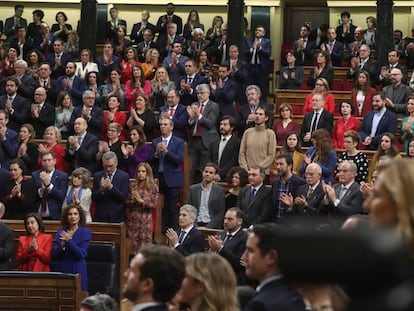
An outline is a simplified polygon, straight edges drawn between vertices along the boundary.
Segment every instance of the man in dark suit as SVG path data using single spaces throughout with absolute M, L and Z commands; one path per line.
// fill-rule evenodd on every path
M 185 76 L 181 77 L 178 83 L 177 88 L 181 97 L 181 103 L 186 106 L 188 106 L 197 101 L 198 97 L 197 96 L 196 88 L 198 85 L 206 83 L 206 79 L 196 72 L 198 71 L 197 66 L 195 61 L 191 59 L 187 59 L 185 63 Z
M 232 134 L 235 126 L 235 120 L 232 116 L 224 115 L 220 121 L 220 129 L 221 138 L 211 143 L 209 147 L 209 161 L 217 165 L 218 167 L 218 173 L 215 179 L 218 181 L 222 181 L 226 180 L 227 174 L 231 168 L 239 165 L 237 156 L 239 153 L 240 144 L 240 140 Z
M 198 101 L 190 106 L 187 106 L 187 112 L 189 116 L 188 122 L 190 126 L 190 133 L 188 154 L 192 158 L 191 179 L 191 183 L 195 183 L 197 179 L 196 176 L 196 169 L 204 166 L 208 160 L 209 154 L 209 147 L 213 141 L 218 139 L 217 124 L 219 113 L 219 109 L 218 104 L 210 100 L 209 101 L 210 90 L 208 84 L 199 84 L 195 89 L 195 91 Z
M 149 29 L 145 29 L 144 31 L 143 29 L 143 40 L 138 43 L 136 48 L 139 61 L 143 63 L 146 61 L 146 54 L 149 49 L 153 48 L 157 48 L 157 44 L 153 41 L 154 37 L 154 33 Z
M 314 61 L 314 55 L 316 47 L 315 41 L 310 40 L 309 36 L 310 32 L 310 29 L 308 25 L 305 24 L 300 27 L 300 38 L 294 41 L 293 46 L 294 54 L 296 58 L 297 65 L 304 66 L 312 66 Z
M 88 90 L 83 92 L 82 99 L 83 105 L 75 108 L 72 113 L 67 128 L 72 135 L 74 132 L 74 123 L 77 118 L 82 117 L 87 121 L 88 127 L 88 132 L 95 136 L 99 138 L 103 121 L 103 109 L 95 105 L 95 92 Z
M 170 81 L 173 81 L 176 85 L 178 87 L 181 78 L 186 75 L 185 64 L 189 58 L 182 54 L 182 42 L 173 42 L 170 55 L 164 58 L 162 66 L 166 68 L 169 75 Z
M 235 45 L 230 45 L 229 50 L 229 56 L 228 61 L 224 62 L 230 71 L 229 76 L 233 80 L 236 85 L 237 90 L 235 96 L 235 101 L 242 106 L 247 104 L 247 99 L 245 94 L 248 83 L 248 77 L 249 73 L 248 69 L 249 67 L 246 61 L 239 58 L 239 48 Z
M 264 37 L 265 33 L 264 26 L 258 25 L 255 30 L 255 34 L 254 37 L 247 40 L 246 45 L 245 56 L 250 65 L 249 70 L 249 83 L 258 85 L 261 90 L 262 95 L 261 96 L 261 101 L 267 101 L 268 87 L 268 76 L 271 69 L 270 60 L 272 49 L 271 43 L 270 39 Z
M 164 207 L 162 211 L 162 230 L 164 233 L 167 228 L 172 228 L 176 230 L 178 226 L 178 214 L 177 205 L 180 194 L 180 189 L 184 183 L 183 173 L 181 168 L 184 158 L 184 141 L 173 134 L 174 123 L 172 119 L 164 117 L 159 120 L 161 136 L 154 139 L 152 142 L 149 162 L 154 165 L 154 174 L 159 180 L 159 192 L 164 195 Z
M 397 116 L 386 108 L 385 100 L 385 96 L 382 92 L 378 92 L 373 95 L 372 100 L 372 106 L 373 110 L 367 113 L 362 121 L 359 129 L 359 133 L 361 137 L 362 144 L 364 145 L 366 150 L 377 150 L 380 140 L 382 135 L 386 132 L 397 133 L 397 123 L 398 121 Z M 375 127 L 373 122 L 374 116 L 380 118 Z
M 300 135 L 302 140 L 302 146 L 308 147 L 312 146 L 311 138 L 311 134 L 317 129 L 324 128 L 330 133 L 332 132 L 333 124 L 333 115 L 328 111 L 324 109 L 324 98 L 323 94 L 317 93 L 312 96 L 312 103 L 313 111 L 305 114 L 301 129 Z
M 40 159 L 42 168 L 32 173 L 32 177 L 37 193 L 34 204 L 35 210 L 41 214 L 43 219 L 60 220 L 62 205 L 67 192 L 68 182 L 68 174 L 55 169 L 56 161 L 55 155 L 49 151 L 41 152 Z
M 141 18 L 142 17 L 140 22 L 134 24 L 130 35 L 130 39 L 135 41 L 135 44 L 140 45 L 138 44 L 147 39 L 145 37 L 145 32 L 146 30 L 150 30 L 153 37 L 156 32 L 156 26 L 149 22 L 150 14 L 150 12 L 146 10 L 143 10 L 141 14 Z
M 260 283 L 256 289 L 256 293 L 248 302 L 242 311 L 265 311 L 280 310 L 301 311 L 305 310 L 305 307 L 302 296 L 297 289 L 285 280 L 283 276 L 283 272 L 279 269 L 278 258 L 283 255 L 278 248 L 280 237 L 279 225 L 268 223 L 255 225 L 247 240 L 246 246 L 246 250 L 242 258 L 246 268 L 246 276 L 251 279 L 258 280 Z
M 170 3 L 167 4 L 166 8 L 166 12 L 167 14 L 160 16 L 157 22 L 157 30 L 159 33 L 159 37 L 164 36 L 166 35 L 167 31 L 167 27 L 168 23 L 175 23 L 177 27 L 177 31 L 176 29 L 177 34 L 181 34 L 183 29 L 182 20 L 182 18 L 174 14 L 175 8 L 174 4 L 170 2 Z
M 7 36 L 7 40 L 9 43 L 13 39 L 17 29 L 20 26 L 27 27 L 27 20 L 23 18 L 22 19 L 22 15 L 24 10 L 24 5 L 20 4 L 16 4 L 14 8 L 15 13 L 14 16 L 10 17 L 5 20 L 4 30 L 4 34 Z
M 138 254 L 131 260 L 130 267 L 126 272 L 126 282 L 122 292 L 123 297 L 127 298 L 134 306 L 135 310 L 148 311 L 168 311 L 167 303 L 173 299 L 180 288 L 185 275 L 185 261 L 183 256 L 173 249 L 163 246 L 155 245 L 145 246 L 139 250 Z
M 71 60 L 71 55 L 65 52 L 64 51 L 64 43 L 62 39 L 58 38 L 56 38 L 53 43 L 53 47 L 54 53 L 50 54 L 45 57 L 45 61 L 49 64 L 52 70 L 52 78 L 57 79 L 65 74 L 66 67 L 67 63 Z
M 51 69 L 50 65 L 46 62 L 45 62 L 41 64 L 39 72 L 39 78 L 37 79 L 33 79 L 32 86 L 33 90 L 34 90 L 39 87 L 43 87 L 46 91 L 48 100 L 52 103 L 56 103 L 59 91 L 58 88 L 57 81 L 51 77 L 52 72 Z M 34 98 L 32 97 L 29 99 L 31 100 Z
M 371 49 L 367 44 L 362 44 L 359 49 L 359 57 L 353 57 L 351 60 L 351 66 L 347 74 L 347 79 L 357 79 L 360 71 L 367 71 L 369 74 L 372 88 L 376 86 L 379 77 L 380 71 L 380 66 L 378 61 L 370 57 Z
M 357 172 L 357 167 L 355 163 L 351 161 L 343 161 L 338 165 L 337 174 L 339 181 L 339 183 L 332 186 L 328 184 L 323 184 L 323 190 L 326 197 L 325 208 L 329 211 L 332 217 L 332 221 L 334 225 L 341 226 L 343 223 L 349 216 L 362 213 L 363 196 L 360 190 L 360 186 L 355 180 Z
M 32 100 L 35 87 L 34 86 L 34 81 L 32 77 L 28 74 L 26 73 L 28 68 L 27 62 L 23 60 L 17 60 L 15 63 L 14 67 L 16 72 L 15 77 L 18 81 L 18 88 L 17 93 L 21 96 L 30 101 Z
M 93 220 L 97 222 L 102 222 L 119 223 L 126 220 L 125 207 L 125 202 L 128 196 L 129 190 L 129 175 L 117 168 L 118 164 L 117 155 L 111 151 L 107 151 L 102 157 L 102 162 L 104 170 L 94 173 L 93 192 L 92 196 L 96 206 L 95 216 Z
M 206 226 L 207 228 L 222 229 L 223 220 L 225 209 L 225 193 L 223 188 L 214 183 L 214 177 L 217 172 L 217 166 L 212 163 L 208 163 L 203 167 L 202 176 L 203 179 L 201 183 L 191 185 L 188 193 L 187 202 L 189 204 L 195 206 L 198 211 L 197 224 L 199 226 Z
M 322 43 L 320 46 L 320 50 L 328 52 L 330 56 L 330 59 L 332 66 L 341 66 L 341 63 L 343 58 L 344 44 L 336 40 L 337 36 L 335 28 L 331 27 L 327 29 L 328 39 L 326 43 Z
M 21 125 L 25 123 L 28 114 L 30 109 L 30 105 L 27 100 L 23 97 L 17 94 L 18 86 L 19 83 L 17 77 L 8 77 L 6 83 L 6 95 L 0 96 L 0 109 L 6 111 L 9 117 L 9 121 L 7 126 L 11 129 L 17 132 L 20 130 Z
M 391 84 L 391 70 L 395 68 L 397 68 L 401 70 L 402 74 L 402 78 L 401 80 L 403 84 L 407 84 L 408 80 L 408 72 L 407 67 L 403 66 L 404 65 L 399 64 L 400 54 L 400 52 L 396 50 L 390 50 L 388 53 L 388 64 L 385 64 L 387 65 L 381 67 L 379 78 L 379 82 L 381 83 L 383 87 Z
M 159 117 L 158 122 L 159 123 L 161 119 L 166 118 L 172 119 L 174 126 L 173 131 L 173 135 L 174 135 L 186 141 L 187 139 L 187 135 L 188 115 L 186 107 L 180 103 L 180 97 L 177 90 L 170 90 L 167 95 L 167 104 L 160 108 L 160 113 Z
M 208 242 L 210 250 L 216 252 L 229 261 L 236 275 L 238 285 L 245 285 L 245 268 L 241 263 L 241 258 L 245 250 L 247 238 L 247 233 L 242 229 L 243 217 L 242 211 L 238 207 L 233 207 L 228 209 L 224 217 L 223 227 L 225 230 L 216 235 L 210 235 L 208 238 Z
M 112 7 L 109 12 L 110 14 L 111 19 L 105 23 L 105 35 L 107 40 L 112 40 L 116 38 L 116 30 L 118 26 L 123 26 L 127 29 L 127 23 L 125 20 L 121 19 L 118 18 L 118 10 L 116 7 Z
M 18 148 L 18 133 L 7 126 L 9 119 L 7 112 L 4 110 L 0 110 L 0 148 L 3 155 L 0 161 L 2 167 L 8 168 L 10 160 L 14 159 L 16 157 Z
M 31 105 L 31 111 L 27 118 L 27 122 L 33 125 L 36 134 L 36 138 L 43 139 L 44 130 L 49 126 L 54 125 L 55 117 L 55 110 L 53 105 L 48 101 L 46 89 L 42 87 L 38 87 L 35 91 L 34 97 L 34 101 Z
M 114 48 L 112 43 L 107 41 L 104 45 L 103 50 L 103 54 L 96 59 L 96 62 L 98 66 L 99 70 L 100 73 L 105 82 L 109 82 L 110 80 L 110 74 L 113 69 L 119 69 L 120 67 L 120 60 L 118 56 L 114 55 Z
M 211 95 L 211 99 L 218 103 L 220 110 L 220 116 L 229 115 L 235 117 L 235 109 L 234 100 L 237 89 L 235 84 L 229 76 L 230 72 L 228 67 L 224 64 L 221 64 L 219 67 L 217 80 L 213 81 L 214 80 L 210 81 Z
M 265 173 L 265 169 L 256 165 L 252 165 L 248 171 L 248 175 L 249 185 L 245 186 L 240 192 L 237 202 L 237 206 L 243 211 L 244 217 L 243 227 L 247 228 L 250 226 L 271 221 L 272 205 L 271 195 L 272 193 L 271 188 L 264 185 Z
M 209 54 L 211 59 L 214 64 L 222 64 L 228 62 L 229 56 L 229 52 L 228 31 L 228 27 L 227 23 L 223 23 L 221 27 L 221 36 L 214 39 L 210 46 L 209 50 Z
M 162 59 L 168 56 L 171 52 L 172 45 L 176 42 L 180 42 L 184 48 L 185 42 L 185 41 L 184 37 L 180 35 L 177 31 L 177 25 L 173 22 L 169 22 L 167 26 L 167 33 L 164 35 L 159 35 L 159 36 L 156 43 L 157 43 L 158 51 L 159 49 L 161 59 Z
M 74 129 L 75 135 L 68 137 L 65 154 L 65 158 L 69 166 L 69 172 L 70 172 L 79 167 L 84 167 L 88 169 L 92 174 L 96 171 L 97 167 L 95 162 L 95 158 L 98 150 L 99 139 L 95 136 L 87 132 L 87 123 L 85 119 L 80 117 L 75 120 L 74 125 Z
M 184 204 L 180 209 L 179 216 L 179 230 L 177 231 L 171 228 L 167 229 L 166 234 L 170 245 L 184 256 L 188 256 L 194 253 L 200 252 L 204 252 L 204 237 L 202 233 L 195 228 L 195 222 L 197 218 L 197 209 L 193 206 L 188 204 Z
M 309 34 L 309 40 L 314 41 L 315 43 L 316 48 L 320 49 L 320 48 L 322 44 L 326 44 L 328 40 L 328 34 L 327 34 L 329 26 L 329 25 L 324 23 L 319 26 L 320 27 L 314 28 L 312 29 Z
M 5 205 L 0 201 L 0 271 L 7 270 L 11 270 L 12 268 L 11 262 L 12 260 L 15 243 L 15 234 L 14 229 L 3 223 L 1 220 L 5 213 Z
M 185 51 L 186 49 L 186 55 L 192 59 L 196 59 L 197 54 L 198 54 L 202 51 L 206 51 L 210 49 L 211 42 L 212 41 L 205 39 L 205 34 L 202 28 L 196 28 L 192 31 L 192 35 L 193 39 L 190 39 L 185 42 L 186 44 Z
M 70 60 L 66 65 L 65 73 L 66 74 L 58 78 L 57 82 L 59 91 L 67 91 L 71 96 L 73 105 L 76 107 L 81 106 L 82 102 L 82 95 L 86 87 L 85 81 L 75 74 L 76 72 L 76 64 Z
M 284 203 L 279 197 L 283 194 L 290 194 L 296 198 L 299 187 L 305 184 L 305 180 L 292 172 L 293 162 L 292 156 L 289 154 L 279 154 L 276 158 L 276 165 L 277 173 L 278 177 L 275 178 L 272 183 L 272 206 L 274 207 L 273 212 L 272 218 L 278 223 L 284 223 L 285 217 L 287 214 L 289 206 Z
M 23 26 L 18 26 L 16 32 L 16 36 L 11 40 L 10 45 L 11 47 L 15 48 L 19 55 L 19 59 L 23 60 L 27 60 L 29 52 L 34 49 L 34 44 L 31 38 L 27 37 L 27 27 Z

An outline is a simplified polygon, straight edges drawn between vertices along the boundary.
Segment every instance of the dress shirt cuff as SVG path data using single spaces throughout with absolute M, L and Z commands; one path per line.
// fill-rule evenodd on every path
M 333 202 L 335 207 L 337 207 L 339 205 L 340 201 L 341 200 L 337 199 Z

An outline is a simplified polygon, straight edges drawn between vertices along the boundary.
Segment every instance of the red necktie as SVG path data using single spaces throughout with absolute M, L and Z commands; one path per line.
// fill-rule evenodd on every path
M 170 117 L 173 117 L 174 113 L 174 108 L 172 107 L 170 107 L 169 114 Z

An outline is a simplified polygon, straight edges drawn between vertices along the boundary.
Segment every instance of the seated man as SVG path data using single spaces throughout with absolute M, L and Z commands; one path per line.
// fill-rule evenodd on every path
M 204 252 L 204 237 L 202 233 L 195 228 L 195 222 L 197 218 L 197 209 L 193 206 L 188 204 L 184 204 L 180 209 L 179 214 L 179 224 L 180 230 L 177 232 L 171 228 L 167 229 L 166 233 L 170 246 L 174 248 L 184 256 L 187 256 L 197 252 Z

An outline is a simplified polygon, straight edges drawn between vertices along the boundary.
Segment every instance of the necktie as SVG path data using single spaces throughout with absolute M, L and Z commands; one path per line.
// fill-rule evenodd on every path
M 173 117 L 174 113 L 174 108 L 172 107 L 170 107 L 169 114 L 170 117 Z
M 181 230 L 179 234 L 179 243 L 181 244 L 183 242 L 185 235 L 186 232 L 182 230 Z
M 343 187 L 342 185 L 341 190 L 339 194 L 339 198 L 337 199 L 342 200 L 347 190 L 347 189 L 344 185 Z
M 192 77 L 187 77 L 187 84 L 191 84 L 192 82 Z
M 47 86 L 47 80 L 45 79 L 43 79 L 43 87 L 46 88 Z
M 196 136 L 201 136 L 201 127 L 199 123 L 199 120 L 197 120 L 195 135 Z M 201 103 L 199 111 L 199 114 L 203 115 L 202 114 L 204 109 L 204 105 L 205 104 Z
M 83 136 L 78 136 L 78 141 L 80 146 L 81 145 L 83 140 L 82 137 Z
M 223 242 L 223 246 L 224 245 L 229 241 L 230 241 L 233 236 L 232 235 L 228 233 L 228 235 L 227 233 Z
M 255 188 L 252 188 L 250 192 L 249 202 L 251 203 L 254 199 L 256 190 Z
M 313 194 L 314 190 L 312 187 L 309 187 L 307 194 L 307 198 L 308 198 Z
M 112 173 L 108 173 L 107 176 L 112 182 L 113 173 L 112 175 Z
M 42 197 L 41 204 L 41 212 L 42 216 L 46 216 L 47 206 L 48 195 L 48 191 L 49 190 L 45 189 Z
M 317 129 L 318 113 L 319 112 L 314 112 L 314 115 L 312 120 L 311 129 L 311 133 L 315 131 Z

